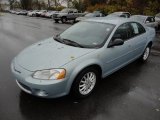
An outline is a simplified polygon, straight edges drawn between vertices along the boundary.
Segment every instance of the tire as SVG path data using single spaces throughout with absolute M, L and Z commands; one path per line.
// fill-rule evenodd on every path
M 82 98 L 86 97 L 92 93 L 95 88 L 97 84 L 99 79 L 100 79 L 100 75 L 98 71 L 99 70 L 97 70 L 93 68 L 87 68 L 85 69 L 81 72 L 79 74 L 76 78 L 72 85 L 71 92 L 74 97 L 78 98 Z M 86 78 L 88 78 L 86 77 L 91 78 L 87 80 Z
M 59 21 L 60 20 L 55 20 L 55 23 L 58 23 Z
M 61 20 L 62 23 L 66 23 L 67 19 L 66 17 L 62 17 Z
M 141 57 L 140 58 L 141 63 L 142 62 L 146 62 L 147 61 L 150 54 L 151 48 L 151 46 L 149 44 L 145 49 Z

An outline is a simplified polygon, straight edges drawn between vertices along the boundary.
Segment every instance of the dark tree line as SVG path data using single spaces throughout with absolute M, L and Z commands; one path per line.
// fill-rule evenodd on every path
M 51 7 L 51 2 L 54 3 L 54 8 L 58 8 L 56 7 L 61 6 L 62 3 L 65 3 L 67 6 L 72 7 L 76 8 L 81 11 L 91 11 L 91 12 L 95 10 L 101 10 L 107 13 L 109 13 L 117 11 L 128 11 L 134 14 L 145 14 L 152 15 L 157 13 L 160 12 L 160 0 L 46 0 L 46 2 L 43 1 L 45 0 L 20 0 L 20 3 L 17 2 L 16 5 L 17 6 L 21 7 L 23 9 L 28 9 L 26 10 L 33 9 L 41 9 L 45 8 L 46 9 L 50 9 Z M 13 3 L 14 5 L 17 0 L 8 0 L 10 4 L 11 10 L 13 7 Z M 70 3 L 72 3 L 71 6 L 70 5 Z
M 64 2 L 68 2 L 70 0 L 8 0 L 10 7 L 10 9 L 14 9 L 19 8 L 27 10 L 36 9 L 51 9 L 58 8 L 56 9 L 63 7 L 60 5 Z M 51 1 L 52 3 L 53 4 L 54 2 L 54 7 L 52 4 L 52 8 L 51 5 Z
M 91 10 L 97 9 L 100 8 L 106 11 L 106 12 L 123 11 L 128 11 L 135 14 L 148 14 L 152 15 L 158 12 L 160 12 L 160 0 L 84 0 L 84 4 L 86 5 L 86 9 Z
M 31 9 L 32 4 L 32 0 L 20 0 L 21 6 L 22 8 L 27 10 L 30 9 Z

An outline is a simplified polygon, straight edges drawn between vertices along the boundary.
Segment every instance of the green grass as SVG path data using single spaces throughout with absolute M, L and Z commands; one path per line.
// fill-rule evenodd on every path
M 5 14 L 1 12 L 0 11 L 0 16 L 3 16 Z

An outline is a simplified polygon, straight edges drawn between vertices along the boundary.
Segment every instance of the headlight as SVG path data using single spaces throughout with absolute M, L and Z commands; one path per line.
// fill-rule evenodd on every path
M 33 74 L 33 78 L 47 80 L 59 80 L 65 78 L 66 70 L 64 69 L 51 69 L 47 70 L 41 70 L 37 71 Z

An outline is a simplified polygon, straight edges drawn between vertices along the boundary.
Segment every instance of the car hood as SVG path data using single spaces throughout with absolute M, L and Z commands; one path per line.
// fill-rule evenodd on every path
M 36 43 L 27 48 L 20 53 L 16 58 L 17 63 L 22 67 L 27 70 L 32 71 L 40 70 L 54 68 L 59 68 L 68 63 L 74 60 L 91 52 L 95 50 L 95 49 L 80 48 L 66 45 L 58 42 L 54 40 L 52 39 L 54 38 L 49 38 L 49 39 Z

